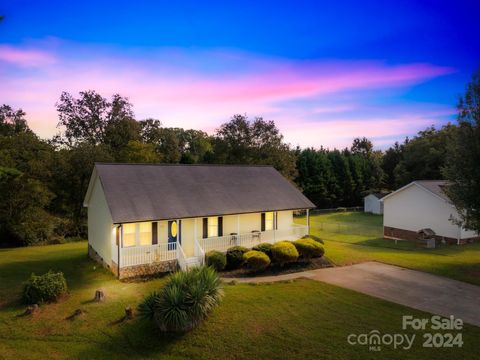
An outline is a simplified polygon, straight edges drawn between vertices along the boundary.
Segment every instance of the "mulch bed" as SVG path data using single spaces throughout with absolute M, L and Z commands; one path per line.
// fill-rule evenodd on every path
M 308 262 L 304 261 L 299 261 L 294 263 L 286 264 L 285 266 L 281 267 L 277 265 L 272 265 L 263 271 L 253 273 L 247 269 L 242 268 L 233 270 L 226 270 L 219 273 L 222 278 L 254 277 L 261 276 L 268 276 L 286 274 L 299 272 L 323 268 L 333 267 L 334 266 L 325 256 L 320 258 L 315 258 Z

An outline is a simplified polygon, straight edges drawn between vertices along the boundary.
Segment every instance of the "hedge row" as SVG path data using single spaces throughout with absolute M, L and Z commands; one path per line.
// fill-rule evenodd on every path
M 262 243 L 254 246 L 251 250 L 241 246 L 235 246 L 228 249 L 226 253 L 215 251 L 211 251 L 206 254 L 206 264 L 216 269 L 217 271 L 237 269 L 244 266 L 252 271 L 259 271 L 263 270 L 273 263 L 283 266 L 288 263 L 296 262 L 299 259 L 308 260 L 319 257 L 324 255 L 323 241 L 319 238 L 306 236 L 296 241 L 281 241 L 274 244 L 266 243 Z

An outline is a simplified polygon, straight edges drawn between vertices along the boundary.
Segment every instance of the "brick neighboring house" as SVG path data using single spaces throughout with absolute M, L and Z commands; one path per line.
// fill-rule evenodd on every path
M 418 181 L 414 181 L 407 185 L 386 196 L 382 199 L 384 211 L 384 237 L 392 239 L 416 240 L 418 236 L 417 232 L 422 229 L 429 228 L 434 231 L 438 240 L 453 244 L 459 244 L 480 239 L 479 234 L 473 231 L 469 231 L 455 224 L 450 219 L 457 218 L 459 214 L 444 191 L 445 186 L 449 184 L 442 180 L 422 180 Z

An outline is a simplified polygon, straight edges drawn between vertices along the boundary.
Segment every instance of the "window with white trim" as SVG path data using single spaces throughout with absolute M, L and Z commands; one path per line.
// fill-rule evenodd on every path
M 152 224 L 149 222 L 143 222 L 138 224 L 139 230 L 139 245 L 142 246 L 147 246 L 152 244 Z
M 275 229 L 274 228 L 274 213 L 272 212 L 266 212 L 265 215 L 265 229 L 266 231 Z
M 208 237 L 217 237 L 218 235 L 218 217 L 208 217 L 207 224 L 208 222 Z
M 135 246 L 136 244 L 136 224 L 123 224 L 122 227 L 123 247 L 128 247 Z

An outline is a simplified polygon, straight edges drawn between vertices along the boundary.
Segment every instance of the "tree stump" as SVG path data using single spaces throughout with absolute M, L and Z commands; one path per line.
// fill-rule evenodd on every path
M 32 315 L 38 312 L 39 308 L 38 304 L 33 304 L 32 306 L 28 306 L 24 313 L 24 315 Z
M 125 318 L 126 320 L 130 320 L 134 318 L 134 312 L 132 307 L 130 306 L 129 306 L 125 308 Z
M 105 297 L 105 295 L 103 291 L 103 290 L 98 289 L 100 290 L 96 290 L 94 300 L 96 302 L 100 302 L 104 301 Z

